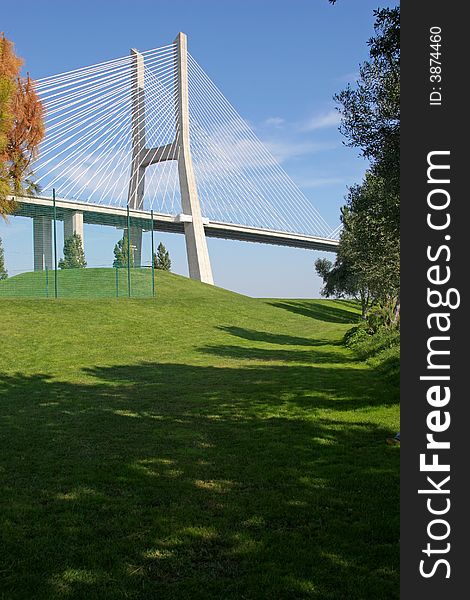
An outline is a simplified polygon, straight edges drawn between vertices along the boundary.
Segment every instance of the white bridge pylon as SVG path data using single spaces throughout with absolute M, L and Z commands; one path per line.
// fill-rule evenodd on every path
M 190 217 L 184 224 L 187 254 L 190 277 L 213 285 L 213 278 L 203 223 L 190 149 L 187 50 L 187 36 L 180 32 L 175 41 L 175 85 L 176 91 L 175 114 L 175 137 L 171 142 L 157 148 L 147 148 L 145 137 L 145 75 L 143 55 L 134 49 L 131 50 L 133 63 L 132 116 L 132 142 L 133 150 L 128 202 L 129 207 L 135 209 L 143 209 L 144 201 L 145 171 L 151 165 L 170 160 L 176 160 L 178 164 L 178 171 L 182 209 L 184 214 Z M 140 265 L 141 255 L 142 230 L 134 227 L 129 238 L 136 251 L 135 256 L 136 263 Z
M 205 235 L 290 245 L 334 250 L 337 242 L 331 228 L 187 51 L 187 36 L 180 32 L 172 44 L 143 53 L 133 49 L 128 56 L 38 80 L 37 89 L 45 107 L 46 135 L 33 169 L 35 181 L 40 185 L 45 195 L 54 188 L 61 199 L 70 200 L 70 213 L 64 221 L 68 233 L 75 231 L 83 236 L 83 221 L 92 223 L 94 207 L 121 210 L 126 207 L 133 212 L 158 213 L 164 225 L 168 219 L 179 223 L 185 235 L 190 277 L 208 283 L 214 283 Z M 39 269 L 50 262 L 49 236 L 38 235 L 35 244 L 35 268 Z M 134 251 L 134 265 L 141 264 L 142 227 L 132 224 L 129 234 Z M 42 215 L 34 225 L 34 232 L 50 231 L 49 217 Z M 84 204 L 90 205 L 85 212 L 76 209 Z

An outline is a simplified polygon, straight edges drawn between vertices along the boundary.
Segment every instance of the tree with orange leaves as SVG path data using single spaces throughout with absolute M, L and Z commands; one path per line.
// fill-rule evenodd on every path
M 24 78 L 19 74 L 23 61 L 15 55 L 13 43 L 1 33 L 0 42 L 0 215 L 4 217 L 14 209 L 14 203 L 8 196 L 37 192 L 37 187 L 32 180 L 31 164 L 37 154 L 38 147 L 44 136 L 43 109 L 41 102 L 35 91 L 33 82 L 28 75 Z

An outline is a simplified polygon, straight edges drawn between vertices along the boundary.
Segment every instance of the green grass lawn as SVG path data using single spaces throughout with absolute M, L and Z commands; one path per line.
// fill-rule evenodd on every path
M 0 367 L 0 554 L 0 596 L 1 600 L 228 599 L 393 599 L 399 597 L 399 449 L 385 445 L 385 438 L 398 429 L 398 391 L 340 341 L 358 317 L 354 304 L 336 301 L 255 300 L 166 273 L 158 273 L 156 299 L 47 300 L 0 299 L 2 317 Z

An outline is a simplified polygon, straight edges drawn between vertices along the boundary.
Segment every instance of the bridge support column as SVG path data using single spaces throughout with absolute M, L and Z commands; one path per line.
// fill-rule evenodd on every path
M 67 211 L 64 215 L 64 241 L 70 237 L 75 233 L 81 236 L 82 245 L 84 241 L 83 232 L 83 213 L 79 211 Z
M 34 271 L 41 271 L 46 269 L 53 269 L 52 227 L 52 219 L 45 216 L 38 216 L 33 218 L 33 245 L 34 267 Z
M 178 161 L 178 168 L 182 208 L 184 214 L 191 215 L 192 221 L 184 224 L 185 237 L 189 270 L 190 277 L 209 284 L 213 284 L 213 278 L 197 189 L 190 149 L 189 120 L 188 72 L 187 61 L 187 36 L 183 33 L 179 33 L 175 41 L 177 58 L 176 64 L 177 72 L 177 143 L 180 149 Z

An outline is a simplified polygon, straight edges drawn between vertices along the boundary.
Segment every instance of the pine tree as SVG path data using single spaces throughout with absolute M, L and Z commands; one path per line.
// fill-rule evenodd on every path
M 8 275 L 7 271 L 5 267 L 4 256 L 4 251 L 1 237 L 0 240 L 0 280 L 2 280 L 7 279 Z
M 171 260 L 169 254 L 164 245 L 160 242 L 157 248 L 157 253 L 153 255 L 153 263 L 155 269 L 167 271 L 171 271 Z
M 59 268 L 64 269 L 81 268 L 85 268 L 87 264 L 85 258 L 81 236 L 74 232 L 73 235 L 66 239 L 64 243 L 64 258 L 59 261 Z
M 127 230 L 125 230 L 123 236 L 116 244 L 114 248 L 114 256 L 113 267 L 127 268 L 128 264 L 128 235 Z M 133 254 L 131 248 L 130 263 L 130 267 L 134 267 L 134 259 Z

